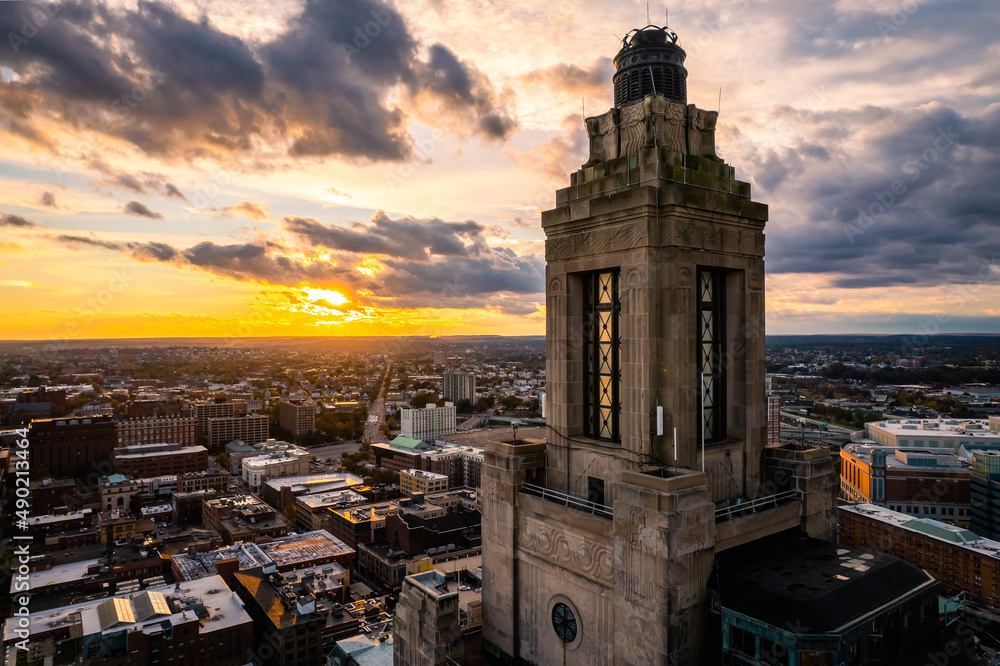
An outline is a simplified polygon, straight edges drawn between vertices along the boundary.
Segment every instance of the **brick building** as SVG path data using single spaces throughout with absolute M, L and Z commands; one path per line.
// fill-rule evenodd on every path
M 248 647 L 253 645 L 253 628 L 251 619 L 236 596 L 218 576 L 173 586 L 156 587 L 140 592 L 65 606 L 27 616 L 31 634 L 26 663 L 40 663 L 44 655 L 57 655 L 57 662 L 109 666 L 130 666 L 134 664 L 183 664 L 187 666 L 238 666 L 248 662 Z M 10 652 L 19 639 L 15 631 L 18 621 L 8 621 L 4 626 L 4 646 Z
M 269 419 L 267 415 L 261 414 L 252 414 L 245 416 L 214 417 L 206 419 L 205 433 L 208 439 L 210 447 L 216 449 L 234 440 L 240 440 L 250 443 L 257 443 L 267 440 L 269 436 Z
M 33 420 L 29 425 L 30 457 L 32 469 L 40 472 L 44 471 L 54 476 L 64 476 L 85 472 L 90 468 L 101 469 L 100 464 L 109 462 L 116 442 L 115 426 L 110 416 L 97 416 L 86 418 L 58 418 Z
M 29 485 L 29 490 L 31 501 L 31 515 L 44 515 L 53 513 L 56 507 L 66 507 L 71 509 L 80 508 L 81 502 L 77 481 L 72 479 L 47 479 L 31 481 Z
M 279 404 L 279 424 L 282 429 L 296 436 L 315 431 L 315 403 L 310 400 L 293 399 L 295 400 L 281 400 Z
M 967 524 L 970 518 L 970 472 L 950 450 L 932 449 L 896 449 L 858 444 L 850 444 L 841 449 L 841 496 L 849 502 L 873 504 L 911 515 L 930 517 L 952 522 Z
M 918 518 L 871 504 L 839 507 L 839 543 L 847 547 L 865 548 L 893 555 L 924 569 L 941 581 L 942 596 L 953 596 L 964 591 L 972 603 L 988 608 L 995 612 L 1000 611 L 1000 542 L 983 538 L 973 532 L 928 518 Z
M 197 445 L 197 420 L 192 417 L 179 417 L 170 417 L 136 418 L 116 422 L 117 446 L 122 447 L 133 445 L 167 442 L 172 442 L 187 446 Z
M 138 477 L 150 477 L 201 471 L 206 470 L 208 466 L 208 453 L 206 448 L 199 445 L 189 446 L 176 443 L 153 443 L 124 446 L 113 450 L 113 464 L 117 473 Z

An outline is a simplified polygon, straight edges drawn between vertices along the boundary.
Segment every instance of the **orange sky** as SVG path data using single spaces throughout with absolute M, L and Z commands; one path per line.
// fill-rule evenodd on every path
M 580 1 L 563 3 L 432 0 L 385 5 L 373 0 L 321 2 L 182 2 L 166 5 L 107 2 L 104 18 L 53 13 L 29 40 L 0 43 L 0 283 L 6 306 L 0 339 L 202 336 L 544 334 L 544 261 L 539 216 L 587 155 L 582 113 L 599 114 L 611 104 L 611 59 L 632 22 L 645 22 L 645 5 Z M 927 1 L 900 23 L 892 2 L 710 2 L 671 4 L 671 22 L 687 52 L 689 101 L 715 109 L 722 89 L 718 150 L 772 212 L 767 232 L 768 333 L 1000 331 L 1000 203 L 986 181 L 1000 166 L 987 137 L 1000 135 L 995 4 Z M 22 30 L 26 3 L 0 3 L 0 35 Z M 896 179 L 906 192 L 884 199 Z

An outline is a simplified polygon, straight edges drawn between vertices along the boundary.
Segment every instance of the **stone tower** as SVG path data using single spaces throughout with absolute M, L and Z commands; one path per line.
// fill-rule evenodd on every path
M 766 412 L 764 367 L 764 229 L 768 207 L 750 199 L 750 185 L 735 179 L 734 169 L 716 156 L 714 134 L 718 113 L 686 104 L 685 56 L 672 30 L 649 26 L 628 33 L 615 60 L 615 108 L 585 120 L 590 142 L 590 158 L 556 194 L 556 208 L 541 214 L 546 239 L 547 373 L 547 441 L 493 442 L 485 455 L 482 476 L 484 605 L 484 647 L 504 662 L 518 664 L 692 664 L 704 662 L 708 614 L 706 588 L 716 552 L 793 526 L 827 538 L 835 532 L 836 476 L 828 453 L 766 448 Z

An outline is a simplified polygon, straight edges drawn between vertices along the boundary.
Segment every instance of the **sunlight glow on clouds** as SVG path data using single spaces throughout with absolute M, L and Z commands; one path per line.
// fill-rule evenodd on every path
M 0 279 L 18 316 L 0 337 L 175 335 L 230 335 L 253 316 L 253 335 L 350 334 L 544 333 L 544 246 L 538 216 L 587 156 L 583 116 L 601 113 L 611 104 L 612 59 L 626 30 L 645 23 L 644 3 L 421 0 L 384 4 L 376 0 L 149 2 L 62 0 L 32 38 L 0 41 Z M 718 151 L 771 210 L 766 236 L 770 332 L 897 331 L 935 313 L 947 313 L 955 330 L 1000 330 L 1000 188 L 1000 69 L 997 65 L 1000 8 L 993 0 L 827 1 L 684 0 L 670 6 L 671 22 L 687 52 L 689 100 L 706 110 L 721 106 Z M 105 287 L 94 271 L 123 270 L 137 276 L 109 307 L 67 333 L 63 321 L 79 317 L 81 301 Z M 20 35 L 27 2 L 0 2 L 0 35 Z

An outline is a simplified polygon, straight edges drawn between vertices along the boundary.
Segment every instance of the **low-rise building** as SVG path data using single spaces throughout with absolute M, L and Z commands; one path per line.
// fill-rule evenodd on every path
M 299 476 L 307 474 L 309 470 L 309 462 L 311 455 L 308 450 L 289 445 L 257 456 L 244 458 L 241 463 L 243 480 L 253 492 L 258 492 L 264 482 L 270 479 L 292 476 Z
M 121 474 L 113 474 L 101 479 L 100 484 L 101 510 L 108 511 L 116 510 L 121 511 L 128 511 L 133 501 L 140 493 L 140 485 L 134 478 Z
M 448 489 L 449 477 L 445 475 L 416 469 L 407 469 L 400 472 L 400 489 L 403 494 L 418 494 L 425 495 L 444 491 Z
M 253 638 L 252 621 L 239 599 L 218 576 L 171 586 L 154 587 L 144 591 L 81 603 L 30 614 L 26 617 L 30 634 L 26 663 L 41 663 L 45 660 L 86 665 L 129 666 L 136 664 L 185 664 L 191 666 L 239 666 L 246 663 Z M 23 625 L 16 618 L 4 624 L 4 647 L 10 653 L 20 638 L 16 630 Z
M 64 507 L 68 509 L 80 509 L 81 503 L 77 481 L 72 479 L 60 479 L 47 478 L 29 482 L 29 491 L 31 499 L 31 515 L 41 515 L 52 514 L 57 507 Z
M 345 472 L 297 475 L 265 480 L 260 487 L 260 497 L 270 505 L 280 510 L 293 503 L 298 496 L 309 494 L 333 492 L 349 489 L 362 494 L 371 492 L 364 484 L 363 479 L 356 475 Z
M 149 443 L 116 448 L 113 453 L 113 464 L 117 473 L 137 477 L 149 477 L 200 471 L 208 468 L 208 451 L 203 445 L 187 446 L 177 443 Z
M 712 653 L 725 664 L 864 664 L 875 663 L 908 664 L 921 663 L 937 632 L 939 583 L 924 570 L 889 554 L 807 538 L 795 530 L 749 542 L 717 554 L 709 586 Z
M 956 419 L 938 418 L 936 419 L 899 419 L 870 422 L 864 425 L 866 437 L 878 445 L 895 448 L 948 448 L 958 451 L 961 447 L 970 450 L 989 445 L 1000 445 L 1000 432 L 992 432 L 986 419 Z
M 946 596 L 953 596 L 963 591 L 967 593 L 969 602 L 1000 612 L 1000 542 L 983 538 L 971 531 L 928 518 L 918 518 L 871 504 L 839 507 L 839 543 L 845 547 L 870 549 L 896 556 L 926 570 L 941 582 L 941 593 Z
M 280 514 L 276 513 L 274 509 L 253 495 L 234 495 L 209 499 L 203 501 L 202 512 L 205 524 L 218 532 L 226 545 L 242 541 L 255 541 L 287 535 L 291 530 L 291 524 Z
M 182 493 L 190 493 L 198 491 L 211 489 L 222 490 L 226 489 L 230 479 L 229 474 L 219 470 L 204 470 L 179 474 L 177 484 L 177 492 Z
M 847 444 L 841 450 L 840 496 L 852 503 L 869 503 L 916 516 L 927 516 L 946 521 L 967 524 L 970 519 L 970 469 L 962 464 L 951 449 L 897 449 L 859 444 Z

